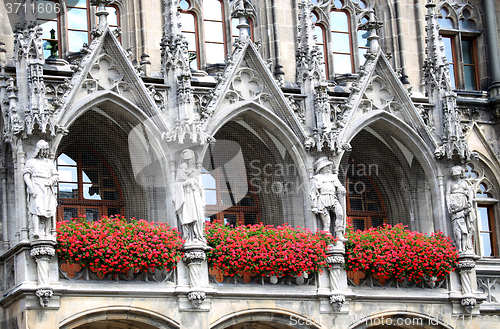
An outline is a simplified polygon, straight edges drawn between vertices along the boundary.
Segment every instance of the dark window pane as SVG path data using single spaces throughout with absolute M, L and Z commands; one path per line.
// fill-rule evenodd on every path
M 100 216 L 100 214 L 99 209 L 91 208 L 86 208 L 85 211 L 87 221 L 92 222 L 90 221 L 95 221 L 99 220 Z
M 380 211 L 379 207 L 377 203 L 373 203 L 371 202 L 367 204 L 368 211 Z
M 462 40 L 462 46 L 463 60 L 464 64 L 474 64 L 473 59 L 473 46 L 472 41 L 468 40 Z
M 353 224 L 354 230 L 364 230 L 366 228 L 365 225 L 365 220 L 363 219 L 354 218 L 352 221 L 353 221 Z
M 103 191 L 103 199 L 106 200 L 111 201 L 115 201 L 119 200 L 119 197 L 117 192 L 115 191 Z
M 59 184 L 59 198 L 74 199 L 78 198 L 78 184 L 60 183 Z
M 475 25 L 474 21 L 470 20 L 466 19 L 468 20 L 461 19 L 459 23 L 460 25 L 460 29 L 465 30 L 473 30 L 475 29 Z
M 252 225 L 257 223 L 257 214 L 244 214 L 245 221 L 245 225 Z
M 362 199 L 354 198 L 350 198 L 350 209 L 353 211 L 363 211 L 363 204 Z
M 236 226 L 237 224 L 237 215 L 235 214 L 226 214 L 225 212 L 224 217 L 224 223 L 225 225 L 229 225 Z
M 91 184 L 83 184 L 83 190 L 84 198 L 86 199 L 97 200 L 101 200 L 100 191 L 99 185 Z
M 121 209 L 119 208 L 107 208 L 107 214 L 108 218 L 110 216 L 117 215 L 121 214 Z
M 81 7 L 86 8 L 87 6 L 87 0 L 67 0 L 67 6 L 70 7 Z
M 380 226 L 384 223 L 384 219 L 382 218 L 372 218 L 372 227 L 376 227 Z
M 475 74 L 474 69 L 476 69 L 472 66 L 464 66 L 465 84 L 465 89 L 468 90 L 474 90 L 476 89 L 475 82 Z
M 69 208 L 65 207 L 63 211 L 64 213 L 64 220 L 70 221 L 72 219 L 77 219 L 78 217 L 78 213 L 77 208 Z

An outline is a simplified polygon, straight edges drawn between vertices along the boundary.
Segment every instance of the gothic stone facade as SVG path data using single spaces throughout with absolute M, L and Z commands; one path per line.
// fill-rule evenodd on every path
M 499 0 L 318 0 L 314 1 L 254 0 L 173 0 L 9 1 L 0 1 L 1 50 L 0 95 L 2 133 L 0 172 L 1 221 L 0 268 L 0 328 L 400 328 L 498 328 L 500 324 L 500 236 L 500 113 Z M 44 219 L 44 237 L 35 237 L 25 178 L 28 160 L 41 154 L 36 144 L 42 139 L 49 143 L 48 154 L 59 170 L 57 221 L 86 214 L 88 220 L 114 213 L 180 226 L 174 204 L 176 172 L 184 150 L 192 150 L 194 164 L 202 171 L 207 218 L 225 220 L 231 224 L 260 222 L 276 225 L 284 223 L 315 229 L 321 224 L 311 210 L 310 192 L 315 160 L 327 156 L 347 190 L 346 211 L 357 228 L 399 223 L 424 233 L 440 231 L 453 238 L 452 219 L 447 209 L 446 192 L 452 166 L 461 166 L 474 197 L 470 205 L 478 217 L 469 231 L 473 249 L 461 254 L 459 266 L 443 284 L 414 287 L 377 284 L 376 280 L 349 277 L 343 268 L 344 252 L 341 245 L 330 249 L 329 268 L 313 278 L 217 279 L 208 270 L 203 249 L 188 250 L 175 273 L 152 272 L 109 279 L 87 270 L 61 265 L 55 252 L 55 236 Z

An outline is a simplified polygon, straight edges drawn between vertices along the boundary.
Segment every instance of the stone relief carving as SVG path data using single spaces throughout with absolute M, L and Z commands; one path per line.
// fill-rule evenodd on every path
M 189 138 L 193 143 L 198 143 L 202 144 L 215 142 L 214 138 L 206 133 L 202 122 L 198 120 L 189 121 L 187 119 L 182 122 L 178 119 L 176 119 L 173 129 L 162 133 L 162 139 L 168 142 L 175 142 L 180 144 L 184 143 L 185 139 Z
M 39 296 L 40 304 L 42 307 L 46 307 L 49 305 L 51 297 L 53 296 L 53 291 L 50 289 L 37 289 L 35 293 L 35 294 L 38 298 Z
M 252 69 L 247 67 L 240 68 L 235 74 L 232 82 L 231 82 L 229 90 L 225 97 L 228 99 L 231 104 L 239 101 L 246 100 L 255 100 L 261 104 L 267 101 L 266 97 L 270 96 L 264 92 L 264 82 L 260 78 L 258 74 Z
M 461 252 L 473 252 L 473 248 L 474 224 L 476 217 L 473 205 L 474 192 L 469 184 L 464 178 L 464 171 L 462 167 L 458 166 L 454 166 L 451 170 L 451 178 L 447 183 L 446 202 L 451 217 L 455 242 L 460 253 Z
M 58 173 L 53 162 L 49 157 L 49 146 L 46 141 L 40 140 L 36 145 L 36 149 L 32 158 L 27 161 L 23 172 L 24 180 L 26 184 L 28 196 L 28 209 L 30 224 L 30 234 L 34 239 L 38 239 L 41 234 L 51 237 L 55 233 L 56 227 L 57 194 L 55 189 L 58 182 Z
M 124 90 L 125 91 L 131 88 L 128 82 L 124 81 L 124 75 L 121 71 L 121 69 L 114 59 L 103 50 L 102 52 L 93 64 L 82 85 L 82 87 L 86 89 L 89 94 L 101 90 L 112 90 L 119 94 L 123 94 Z
M 344 240 L 345 224 L 345 216 L 346 212 L 345 205 L 345 199 L 346 191 L 335 173 L 333 174 L 332 169 L 333 163 L 325 157 L 320 157 L 315 164 L 315 174 L 312 179 L 312 187 L 310 192 L 311 206 L 311 211 L 320 217 L 323 231 L 330 231 L 331 211 L 335 216 L 335 236 L 341 240 Z

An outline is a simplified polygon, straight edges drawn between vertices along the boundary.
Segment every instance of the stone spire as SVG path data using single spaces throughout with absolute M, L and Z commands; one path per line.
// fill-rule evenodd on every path
M 202 144 L 206 143 L 212 137 L 206 135 L 202 126 L 199 116 L 194 109 L 193 93 L 191 83 L 191 69 L 189 64 L 188 47 L 188 42 L 181 30 L 182 25 L 178 6 L 179 0 L 164 0 L 164 17 L 163 36 L 160 44 L 161 48 L 162 69 L 165 84 L 169 86 L 168 93 L 168 103 L 166 107 L 169 110 L 168 117 L 174 119 L 168 132 L 164 132 L 162 136 L 165 141 L 182 144 L 189 139 L 190 142 Z
M 316 44 L 316 38 L 314 34 L 314 24 L 312 20 L 314 14 L 312 12 L 312 2 L 305 0 L 301 0 L 299 3 L 299 8 L 298 43 L 299 43 L 297 53 L 297 82 L 300 84 L 304 83 L 307 79 L 319 82 L 326 83 L 325 74 L 322 69 L 322 55 L 319 48 Z
M 11 101 L 8 114 L 11 122 L 16 122 L 16 124 L 11 126 L 14 130 L 6 131 L 8 139 L 14 134 L 25 132 L 29 135 L 31 135 L 36 124 L 43 133 L 49 132 L 51 135 L 55 135 L 55 128 L 53 122 L 52 113 L 48 110 L 48 106 L 45 95 L 46 90 L 43 75 L 43 66 L 45 62 L 43 53 L 42 28 L 38 25 L 31 24 L 26 21 L 20 24 L 18 29 L 15 34 L 14 61 L 16 68 L 16 82 L 17 88 L 10 86 L 10 91 L 9 100 L 19 99 L 15 106 Z M 11 93 L 17 91 L 17 98 Z
M 441 37 L 439 33 L 439 25 L 438 21 L 439 15 L 436 11 L 436 6 L 433 0 L 428 0 L 426 6 L 428 12 L 426 16 L 427 25 L 426 28 L 427 33 L 426 42 L 427 43 L 426 52 L 427 57 L 424 63 L 425 80 L 425 84 L 427 95 L 431 103 L 435 104 L 435 122 L 443 122 L 443 126 L 439 127 L 437 131 L 441 138 L 441 144 L 435 151 L 436 158 L 446 158 L 451 159 L 455 156 L 464 161 L 468 159 L 470 154 L 463 129 L 460 123 L 459 113 L 457 109 L 456 96 L 451 86 L 448 63 L 445 55 Z

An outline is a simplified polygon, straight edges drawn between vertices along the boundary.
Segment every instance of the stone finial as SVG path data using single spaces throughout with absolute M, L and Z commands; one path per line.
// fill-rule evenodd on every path
M 107 16 L 110 14 L 107 12 L 105 7 L 112 1 L 110 0 L 90 0 L 90 4 L 97 7 L 96 14 L 98 18 L 98 26 L 100 30 L 105 30 L 108 26 Z
M 380 48 L 380 44 L 379 42 L 380 38 L 377 31 L 383 26 L 383 22 L 379 21 L 376 20 L 375 14 L 373 10 L 369 10 L 369 21 L 361 25 L 360 27 L 362 30 L 366 30 L 370 32 L 370 36 L 367 38 L 370 43 L 370 48 L 369 52 L 372 54 L 376 54 L 379 52 Z
M 250 25 L 248 23 L 248 17 L 255 15 L 255 11 L 251 5 L 248 0 L 239 0 L 234 2 L 234 6 L 230 17 L 239 19 L 239 24 L 236 26 L 239 31 L 239 42 L 246 42 L 250 41 L 250 37 L 249 32 Z

